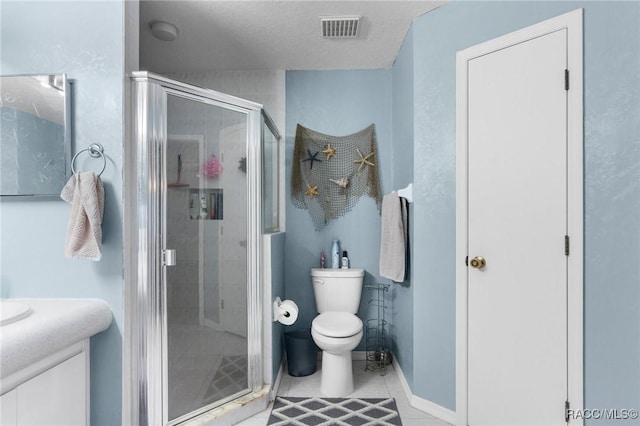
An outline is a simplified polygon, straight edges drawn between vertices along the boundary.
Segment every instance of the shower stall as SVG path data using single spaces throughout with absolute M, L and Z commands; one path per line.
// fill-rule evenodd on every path
M 126 153 L 136 160 L 127 162 L 126 174 L 135 178 L 135 190 L 129 187 L 128 214 L 131 218 L 125 232 L 128 243 L 127 263 L 129 282 L 125 310 L 129 356 L 124 375 L 132 379 L 124 393 L 130 392 L 129 421 L 140 426 L 170 425 L 195 423 L 203 424 L 228 412 L 230 404 L 246 405 L 252 401 L 265 400 L 269 389 L 263 374 L 263 322 L 261 265 L 262 259 L 262 232 L 277 229 L 277 191 L 272 190 L 277 177 L 277 152 L 280 136 L 274 124 L 259 104 L 145 72 L 133 74 L 134 119 L 132 135 L 136 145 Z

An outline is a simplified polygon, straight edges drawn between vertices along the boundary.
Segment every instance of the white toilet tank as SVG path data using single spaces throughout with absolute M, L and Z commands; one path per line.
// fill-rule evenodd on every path
M 359 307 L 362 292 L 364 273 L 364 269 L 360 268 L 338 269 L 312 268 L 311 273 L 312 280 L 317 309 L 319 313 L 330 312 L 345 312 L 356 314 Z

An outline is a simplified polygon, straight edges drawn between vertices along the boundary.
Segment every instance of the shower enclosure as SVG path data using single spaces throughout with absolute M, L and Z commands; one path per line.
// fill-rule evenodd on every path
M 272 148 L 262 151 L 263 144 L 271 146 L 281 137 L 260 104 L 139 71 L 133 76 L 136 118 L 134 123 L 135 159 L 127 173 L 137 177 L 136 188 L 127 199 L 131 207 L 135 203 L 135 218 L 126 231 L 133 242 L 128 265 L 135 288 L 129 301 L 131 360 L 125 371 L 132 379 L 131 421 L 140 425 L 171 425 L 205 421 L 219 416 L 231 402 L 245 403 L 265 396 L 268 390 L 263 377 L 261 278 L 261 235 L 266 222 L 273 224 L 272 196 L 263 204 L 265 186 L 272 178 L 268 173 L 272 165 L 262 159 Z

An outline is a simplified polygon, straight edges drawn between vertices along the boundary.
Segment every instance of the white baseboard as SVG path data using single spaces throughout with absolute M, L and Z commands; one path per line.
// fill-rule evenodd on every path
M 451 424 L 456 424 L 457 419 L 455 412 L 431 401 L 412 395 L 409 401 L 410 405 L 415 408 L 425 412 L 431 415 L 447 422 Z
M 284 356 L 281 363 L 281 364 L 274 382 L 270 392 L 270 401 L 274 401 L 279 391 L 279 386 L 280 388 L 282 378 L 284 374 L 285 368 L 285 362 Z
M 399 364 L 395 360 L 397 359 L 394 353 L 393 360 L 393 367 L 397 373 L 406 396 L 411 406 L 419 410 L 452 424 L 456 424 L 456 413 L 451 410 L 433 402 L 414 395 L 409 385 Z
M 219 323 L 217 323 L 209 319 L 205 318 L 204 319 L 202 324 L 207 327 L 213 329 L 217 331 L 224 331 Z

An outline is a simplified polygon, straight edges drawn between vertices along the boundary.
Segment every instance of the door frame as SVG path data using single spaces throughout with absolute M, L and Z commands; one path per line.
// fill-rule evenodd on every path
M 468 268 L 465 264 L 465 259 L 468 254 L 468 171 L 468 62 L 473 59 L 562 29 L 567 29 L 567 62 L 570 75 L 570 85 L 567 94 L 567 216 L 567 227 L 571 242 L 571 250 L 567 260 L 567 313 L 568 399 L 572 410 L 582 410 L 584 402 L 583 396 L 583 27 L 583 9 L 573 11 L 457 52 L 457 74 L 456 127 L 457 135 L 456 164 L 456 356 L 456 425 L 468 425 L 468 378 L 467 363 L 468 349 L 467 345 L 468 333 Z M 582 425 L 582 419 L 572 419 L 572 424 Z

